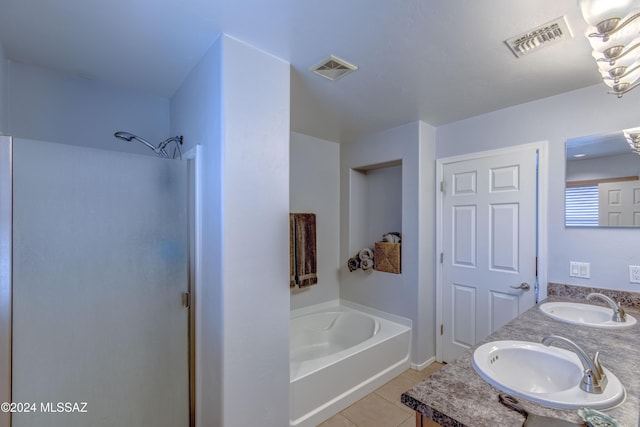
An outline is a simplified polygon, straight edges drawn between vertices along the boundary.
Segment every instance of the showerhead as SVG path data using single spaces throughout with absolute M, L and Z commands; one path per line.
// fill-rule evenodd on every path
M 174 154 L 173 159 L 177 150 L 178 156 L 181 160 L 181 153 L 179 145 L 182 144 L 182 136 L 171 137 L 167 139 L 162 142 L 156 147 L 148 141 L 138 136 L 128 132 L 119 131 L 114 133 L 114 136 L 119 139 L 129 142 L 133 140 L 136 140 L 142 143 L 152 150 L 161 157 L 168 158 L 170 157 L 165 149 L 168 144 L 172 142 L 176 142 L 176 150 L 174 150 Z
M 114 136 L 119 139 L 127 141 L 130 141 L 136 136 L 132 134 L 127 132 L 117 131 L 119 132 L 115 132 Z

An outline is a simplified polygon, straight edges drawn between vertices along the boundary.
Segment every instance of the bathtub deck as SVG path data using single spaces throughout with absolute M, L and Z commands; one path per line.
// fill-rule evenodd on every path
M 321 424 L 320 427 L 415 427 L 415 412 L 400 402 L 400 395 L 408 389 L 419 383 L 432 373 L 441 368 L 443 364 L 436 362 L 421 371 L 407 370 L 395 378 L 357 402 Z

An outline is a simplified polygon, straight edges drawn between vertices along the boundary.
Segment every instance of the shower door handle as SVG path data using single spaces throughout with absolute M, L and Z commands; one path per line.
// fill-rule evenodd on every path
M 190 308 L 190 293 L 188 292 L 183 292 L 181 295 L 181 299 L 182 305 L 186 308 Z
M 510 286 L 510 288 L 515 289 L 523 290 L 524 291 L 528 291 L 530 290 L 530 286 L 528 283 L 524 282 L 517 286 Z

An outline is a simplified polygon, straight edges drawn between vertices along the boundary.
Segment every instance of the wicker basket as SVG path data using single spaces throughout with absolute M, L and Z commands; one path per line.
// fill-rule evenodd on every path
M 374 270 L 397 274 L 401 274 L 401 243 L 375 242 L 374 253 Z

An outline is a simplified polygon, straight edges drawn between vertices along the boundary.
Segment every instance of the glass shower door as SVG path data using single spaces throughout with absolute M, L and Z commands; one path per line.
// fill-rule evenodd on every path
M 182 305 L 181 295 L 188 290 L 187 227 L 187 161 L 171 160 L 38 141 L 14 139 L 13 162 L 13 340 L 12 397 L 14 402 L 34 403 L 34 411 L 13 414 L 13 427 L 103 427 L 122 426 L 185 427 L 189 424 L 188 344 L 188 309 Z

